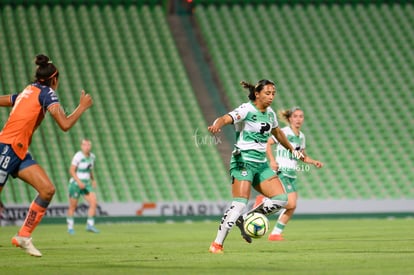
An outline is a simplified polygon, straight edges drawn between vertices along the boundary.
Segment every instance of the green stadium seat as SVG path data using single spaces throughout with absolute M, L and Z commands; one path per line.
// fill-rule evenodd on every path
M 109 202 L 146 201 L 172 201 L 205 200 L 210 188 L 227 176 L 225 166 L 214 147 L 202 152 L 191 143 L 194 129 L 207 127 L 192 91 L 189 80 L 179 56 L 161 5 L 109 5 L 80 5 L 42 5 L 39 10 L 33 6 L 19 5 L 17 9 L 7 5 L 1 7 L 1 16 L 9 23 L 0 25 L 4 38 L 0 44 L 0 56 L 13 62 L 14 72 L 2 72 L 3 89 L 12 91 L 27 83 L 27 62 L 34 54 L 48 49 L 47 54 L 53 58 L 62 73 L 61 81 L 58 93 L 63 106 L 69 112 L 78 104 L 80 88 L 84 88 L 94 97 L 94 105 L 68 134 L 61 133 L 50 119 L 46 119 L 33 139 L 32 150 L 57 186 L 56 202 L 67 202 L 67 192 L 68 170 L 71 158 L 78 148 L 81 137 L 89 137 L 93 142 L 93 150 L 97 157 L 95 173 L 99 187 L 97 192 L 100 201 Z M 33 199 L 33 191 L 21 183 L 12 185 L 10 196 L 6 196 L 5 202 L 28 203 Z M 229 198 L 229 194 L 216 193 L 211 199 Z M 14 50 L 7 56 L 3 45 L 11 45 Z M 197 178 L 199 170 L 203 170 L 206 178 L 201 181 Z M 50 143 L 50 151 L 44 152 L 44 142 Z M 39 17 L 39 12 L 50 15 Z M 170 168 L 171 163 L 178 163 L 174 168 Z M 54 138 L 58 139 L 57 144 L 50 141 Z M 212 158 L 216 161 L 208 164 Z
M 238 85 L 239 76 L 255 81 L 269 74 L 276 80 L 278 92 L 275 109 L 298 105 L 305 109 L 306 120 L 304 129 L 308 142 L 308 153 L 326 163 L 326 168 L 302 176 L 304 189 L 301 198 L 386 198 L 394 197 L 414 198 L 413 189 L 393 186 L 393 180 L 382 182 L 382 178 L 397 178 L 399 168 L 409 163 L 408 159 L 389 157 L 411 149 L 410 138 L 402 132 L 413 131 L 413 125 L 407 114 L 411 113 L 413 80 L 407 73 L 411 71 L 409 63 L 413 54 L 409 47 L 412 43 L 413 5 L 409 4 L 362 5 L 352 4 L 308 4 L 298 5 L 293 3 L 282 5 L 277 4 L 262 6 L 236 5 L 199 5 L 195 14 L 232 107 L 247 99 Z M 320 182 L 328 184 L 327 192 L 314 191 Z M 403 173 L 412 181 L 414 172 L 407 168 Z M 250 14 L 261 14 L 261 20 L 257 20 Z M 394 147 L 395 153 L 388 149 Z M 230 54 L 228 44 L 232 47 Z

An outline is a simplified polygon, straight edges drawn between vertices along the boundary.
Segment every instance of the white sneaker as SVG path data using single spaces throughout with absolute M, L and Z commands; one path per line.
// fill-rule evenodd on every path
M 31 255 L 36 257 L 40 257 L 42 256 L 41 252 L 37 249 L 35 247 L 32 243 L 32 238 L 30 237 L 25 237 L 17 236 L 17 235 L 12 238 L 12 244 L 23 249 L 27 253 Z

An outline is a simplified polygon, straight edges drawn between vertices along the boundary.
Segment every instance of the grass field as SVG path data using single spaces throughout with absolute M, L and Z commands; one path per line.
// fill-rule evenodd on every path
M 0 228 L 0 274 L 145 274 L 414 274 L 414 219 L 400 219 L 293 220 L 286 229 L 284 242 L 270 242 L 265 238 L 256 240 L 250 245 L 241 240 L 237 227 L 230 233 L 225 244 L 225 254 L 221 255 L 208 254 L 207 250 L 215 235 L 218 222 L 164 223 L 97 224 L 102 233 L 94 234 L 85 232 L 83 223 L 78 222 L 75 235 L 71 236 L 67 234 L 65 225 L 40 225 L 33 236 L 34 244 L 43 253 L 43 257 L 37 258 L 29 256 L 20 249 L 11 246 L 10 240 L 18 228 L 9 226 Z

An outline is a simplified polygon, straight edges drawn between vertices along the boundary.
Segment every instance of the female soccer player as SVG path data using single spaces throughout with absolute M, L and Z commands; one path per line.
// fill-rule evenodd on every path
M 266 154 L 269 160 L 270 166 L 274 171 L 278 171 L 278 175 L 288 195 L 288 202 L 284 209 L 279 216 L 274 228 L 268 238 L 271 241 L 278 241 L 283 240 L 282 233 L 286 225 L 293 215 L 296 208 L 298 196 L 297 177 L 298 166 L 297 165 L 297 159 L 293 158 L 290 153 L 282 145 L 278 144 L 276 151 L 276 159 L 275 159 L 272 148 L 272 144 L 277 144 L 277 141 L 271 136 L 268 141 Z M 295 149 L 300 151 L 303 156 L 303 162 L 309 164 L 313 165 L 318 168 L 322 167 L 323 163 L 308 156 L 305 151 L 305 135 L 300 130 L 304 121 L 304 112 L 298 107 L 294 107 L 290 109 L 279 111 L 278 114 L 280 119 L 290 125 L 280 129 L 283 131 L 290 143 Z M 264 198 L 260 194 L 256 198 L 256 203 L 261 203 Z
M 223 244 L 226 237 L 231 229 L 236 223 L 242 231 L 242 236 L 249 242 L 251 242 L 243 232 L 242 227 L 243 219 L 240 218 L 247 205 L 252 185 L 259 192 L 271 199 L 260 205 L 251 211 L 256 211 L 268 215 L 274 213 L 287 204 L 287 196 L 281 183 L 274 172 L 268 165 L 266 157 L 266 146 L 269 136 L 272 135 L 283 145 L 290 151 L 295 151 L 278 126 L 276 115 L 270 106 L 276 94 L 275 85 L 272 81 L 264 79 L 260 81 L 255 85 L 242 81 L 240 85 L 249 90 L 249 97 L 250 101 L 241 105 L 237 108 L 227 114 L 216 119 L 212 125 L 207 128 L 213 134 L 219 133 L 223 126 L 234 123 L 236 132 L 236 143 L 230 163 L 230 174 L 232 178 L 232 195 L 233 199 L 231 205 L 225 212 L 220 223 L 216 238 L 209 248 L 210 253 L 223 253 Z
M 59 83 L 59 71 L 47 56 L 41 54 L 36 56 L 35 63 L 37 65 L 34 82 L 30 84 L 19 94 L 0 96 L 0 106 L 13 106 L 8 119 L 0 133 L 0 193 L 9 175 L 19 178 L 37 190 L 38 194 L 30 206 L 24 222 L 17 234 L 12 239 L 12 244 L 23 249 L 32 256 L 42 257 L 41 253 L 32 243 L 31 234 L 43 218 L 47 208 L 55 193 L 55 187 L 43 169 L 32 157 L 28 150 L 33 134 L 44 118 L 46 111 L 50 113 L 60 128 L 64 131 L 68 131 L 78 120 L 81 116 L 93 104 L 91 96 L 82 91 L 79 104 L 70 115 L 66 115 L 60 104 L 55 91 Z
M 86 229 L 88 232 L 99 233 L 99 230 L 94 225 L 94 217 L 96 212 L 97 202 L 96 195 L 94 191 L 96 184 L 93 173 L 93 169 L 95 160 L 95 156 L 91 151 L 92 145 L 91 141 L 87 139 L 83 139 L 81 143 L 81 151 L 78 151 L 74 156 L 71 163 L 70 172 L 71 177 L 69 183 L 69 206 L 67 216 L 68 234 L 74 234 L 74 215 L 78 202 L 80 196 L 82 195 L 89 204 L 88 215 Z

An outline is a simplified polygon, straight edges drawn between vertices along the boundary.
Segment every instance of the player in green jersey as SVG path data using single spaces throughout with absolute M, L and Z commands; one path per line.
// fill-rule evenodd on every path
M 264 79 L 260 81 L 255 85 L 242 81 L 240 85 L 249 90 L 249 97 L 250 101 L 241 105 L 234 110 L 216 119 L 212 125 L 207 128 L 213 135 L 219 132 L 224 125 L 234 124 L 236 133 L 236 142 L 230 163 L 230 174 L 232 178 L 232 195 L 233 199 L 231 204 L 222 217 L 216 237 L 208 250 L 212 253 L 223 253 L 223 244 L 226 237 L 229 232 L 235 224 L 241 229 L 243 238 L 250 243 L 252 239 L 244 233 L 243 226 L 243 214 L 250 196 L 251 187 L 270 199 L 248 212 L 244 216 L 251 212 L 259 212 L 266 215 L 272 214 L 276 212 L 287 204 L 287 196 L 282 184 L 273 170 L 269 167 L 266 156 L 267 139 L 272 135 L 283 145 L 290 151 L 294 153 L 294 149 L 278 126 L 276 115 L 270 106 L 276 94 L 275 85 L 272 81 Z
M 94 178 L 93 169 L 95 160 L 95 156 L 91 151 L 92 145 L 91 141 L 87 139 L 83 139 L 81 143 L 81 151 L 78 151 L 73 157 L 70 169 L 71 178 L 69 182 L 69 206 L 67 214 L 67 218 L 68 234 L 74 234 L 74 215 L 80 196 L 83 196 L 89 205 L 86 229 L 88 232 L 99 233 L 99 230 L 94 227 L 94 218 L 97 206 L 97 199 L 94 190 L 96 187 L 96 182 Z
M 305 169 L 300 169 L 297 163 L 297 159 L 293 158 L 289 152 L 272 137 L 268 139 L 267 150 L 267 156 L 269 160 L 270 167 L 277 172 L 280 179 L 283 184 L 285 189 L 288 194 L 288 202 L 287 204 L 280 214 L 274 228 L 268 238 L 271 241 L 278 241 L 283 240 L 282 233 L 286 225 L 293 215 L 296 208 L 298 196 L 297 177 L 298 170 L 307 170 Z M 289 125 L 281 129 L 284 133 L 292 146 L 297 150 L 300 150 L 304 157 L 303 160 L 304 163 L 313 165 L 318 168 L 322 167 L 323 163 L 308 156 L 305 151 L 305 136 L 300 130 L 304 121 L 304 111 L 298 107 L 294 107 L 290 109 L 279 111 L 278 114 L 280 120 L 285 122 Z M 259 194 L 256 198 L 256 204 L 260 204 L 265 198 Z M 275 159 L 272 146 L 272 145 L 277 144 Z

